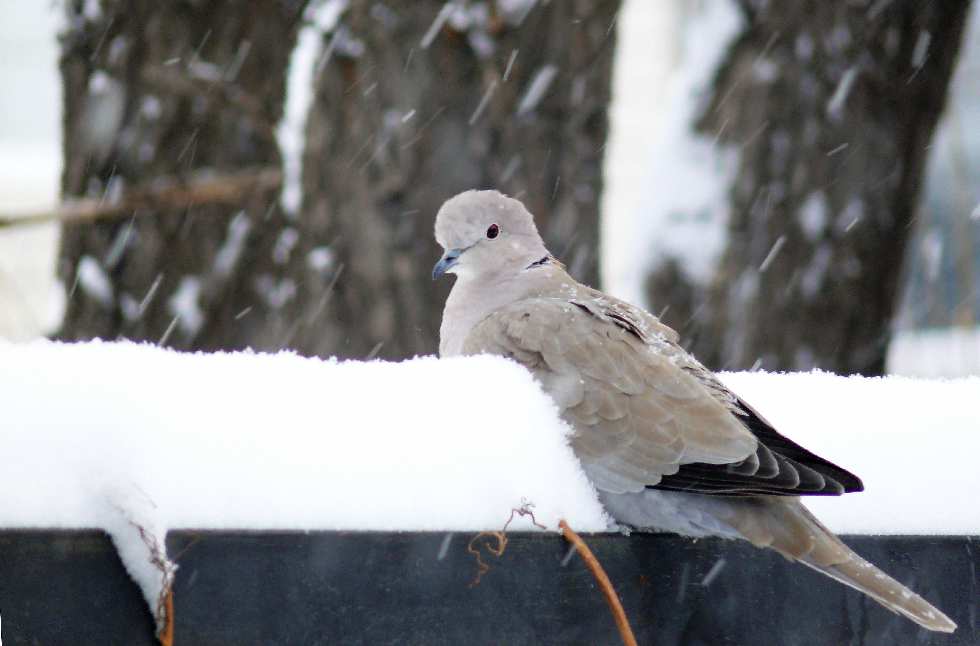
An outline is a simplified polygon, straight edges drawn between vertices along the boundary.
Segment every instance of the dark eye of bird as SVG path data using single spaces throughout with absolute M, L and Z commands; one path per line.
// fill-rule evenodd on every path
M 488 239 L 493 239 L 497 237 L 499 233 L 499 226 L 495 223 L 490 225 L 490 226 L 487 230 L 486 235 Z

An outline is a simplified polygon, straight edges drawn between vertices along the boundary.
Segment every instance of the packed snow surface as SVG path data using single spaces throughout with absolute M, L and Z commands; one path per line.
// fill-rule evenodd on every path
M 419 358 L 400 363 L 322 361 L 289 354 L 264 355 L 249 353 L 186 354 L 133 343 L 62 344 L 39 341 L 21 345 L 0 342 L 0 440 L 4 449 L 0 527 L 114 527 L 121 514 L 160 535 L 169 528 L 428 530 L 499 530 L 515 507 L 531 502 L 538 521 L 553 530 L 562 516 L 582 532 L 606 529 L 604 514 L 567 444 L 567 432 L 550 401 L 522 367 L 497 357 Z M 782 374 L 730 373 L 722 378 L 788 437 L 863 477 L 867 491 L 840 497 L 807 499 L 809 505 L 835 532 L 852 533 L 980 534 L 980 507 L 971 499 L 980 489 L 980 477 L 973 461 L 980 445 L 980 377 L 941 382 L 900 378 L 845 378 L 823 373 Z M 512 529 L 531 529 L 530 521 L 519 517 Z
M 755 373 L 722 373 L 722 380 L 760 413 L 783 434 L 817 454 L 860 476 L 866 491 L 837 497 L 806 497 L 806 504 L 822 522 L 838 533 L 873 534 L 980 534 L 980 470 L 975 459 L 980 451 L 980 376 L 941 381 L 898 377 L 844 377 L 822 372 L 779 374 Z
M 454 530 L 501 529 L 514 509 L 529 501 L 538 521 L 554 531 L 560 518 L 583 531 L 605 529 L 606 517 L 566 441 L 567 428 L 559 421 L 554 406 L 522 367 L 497 357 L 440 360 L 425 357 L 400 363 L 323 361 L 289 354 L 261 355 L 249 353 L 185 354 L 131 342 L 68 344 L 38 341 L 23 345 L 0 342 L 0 436 L 4 458 L 0 476 L 0 527 L 104 527 L 123 511 L 149 517 L 160 527 L 280 529 Z M 146 498 L 134 511 L 117 501 Z M 530 520 L 519 518 L 512 529 L 531 529 Z

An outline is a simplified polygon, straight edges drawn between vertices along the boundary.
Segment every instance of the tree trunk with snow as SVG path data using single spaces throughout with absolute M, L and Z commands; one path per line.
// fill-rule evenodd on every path
M 692 349 L 717 368 L 805 369 L 818 367 L 843 373 L 882 373 L 906 243 L 914 220 L 930 138 L 942 110 L 969 2 L 850 2 L 762 3 L 741 1 L 742 27 L 721 59 L 707 101 L 693 119 L 694 136 L 714 144 L 717 153 L 734 160 L 725 191 L 728 211 L 727 234 L 713 269 L 704 280 L 692 279 L 679 257 L 660 256 L 646 284 L 653 311 L 669 306 L 664 318 L 690 340 Z M 685 190 L 660 186 L 654 190 Z
M 433 0 L 402 5 L 353 0 L 320 57 L 304 156 L 301 246 L 311 266 L 320 267 L 319 279 L 303 283 L 296 346 L 311 353 L 395 358 L 436 351 L 441 312 L 451 281 L 433 284 L 429 274 L 440 253 L 433 240 L 433 217 L 444 199 L 469 188 L 496 188 L 523 200 L 534 214 L 548 246 L 566 262 L 576 278 L 597 282 L 598 206 L 618 0 L 458 4 Z
M 306 0 L 254 3 L 231 0 L 173 3 L 74 0 L 68 3 L 61 64 L 64 85 L 65 125 L 63 192 L 66 197 L 101 195 L 110 202 L 131 187 L 213 171 L 218 174 L 281 164 L 275 130 L 282 113 L 286 70 Z M 291 325 L 280 306 L 287 297 L 288 224 L 278 206 L 278 192 L 274 186 L 248 195 L 236 206 L 169 205 L 136 210 L 129 219 L 65 227 L 60 273 L 70 291 L 62 338 L 121 337 L 159 341 L 185 348 L 281 347 Z

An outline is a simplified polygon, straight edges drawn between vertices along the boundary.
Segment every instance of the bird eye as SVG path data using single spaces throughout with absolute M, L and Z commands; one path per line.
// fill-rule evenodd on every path
M 493 239 L 497 237 L 499 233 L 499 227 L 495 222 L 487 229 L 486 236 L 489 239 Z

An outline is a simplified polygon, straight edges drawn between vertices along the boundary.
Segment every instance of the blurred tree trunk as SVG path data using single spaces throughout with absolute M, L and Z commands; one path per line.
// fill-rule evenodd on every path
M 395 358 L 436 351 L 441 310 L 451 281 L 432 283 L 429 272 L 440 254 L 433 240 L 433 217 L 444 199 L 469 188 L 495 188 L 526 201 L 551 249 L 565 261 L 574 275 L 593 284 L 597 283 L 598 210 L 618 0 L 507 3 L 510 13 L 504 13 L 504 3 L 449 3 L 439 0 L 400 4 L 353 0 L 335 31 L 321 64 L 308 123 L 304 161 L 301 247 L 311 266 L 320 267 L 320 276 L 302 283 L 295 346 L 310 353 Z
M 244 0 L 187 1 L 162 3 L 115 0 L 67 2 L 67 24 L 62 40 L 61 68 L 64 85 L 64 169 L 62 187 L 64 196 L 100 196 L 111 202 L 129 189 L 166 178 L 181 178 L 205 170 L 220 174 L 258 166 L 280 166 L 275 127 L 282 113 L 286 70 L 306 0 L 251 3 Z M 282 309 L 288 265 L 274 250 L 288 224 L 278 207 L 278 189 L 273 185 L 246 197 L 236 206 L 173 205 L 137 210 L 130 219 L 65 226 L 59 273 L 71 291 L 61 336 L 67 339 L 123 337 L 165 342 L 182 348 L 278 347 L 290 324 Z
M 730 217 L 726 247 L 710 285 L 699 286 L 686 279 L 682 267 L 668 260 L 656 268 L 647 283 L 654 309 L 671 305 L 664 318 L 692 341 L 691 346 L 710 366 L 742 370 L 755 365 L 777 370 L 821 368 L 843 373 L 880 374 L 883 370 L 905 248 L 915 216 L 930 139 L 945 102 L 947 87 L 959 48 L 969 2 L 825 2 L 763 3 L 741 0 L 746 26 L 731 46 L 715 76 L 713 95 L 694 125 L 695 131 L 737 149 L 737 170 L 729 192 Z

